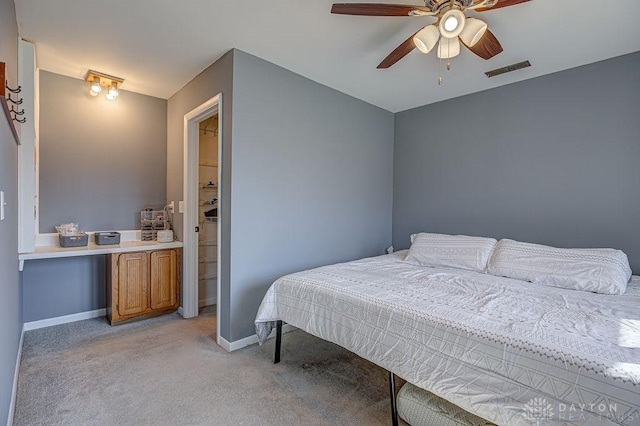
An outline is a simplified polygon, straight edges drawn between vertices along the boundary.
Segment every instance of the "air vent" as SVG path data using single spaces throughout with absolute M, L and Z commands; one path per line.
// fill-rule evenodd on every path
M 501 68 L 486 72 L 486 76 L 490 78 L 503 74 L 518 70 L 532 66 L 529 60 L 522 62 L 503 67 Z

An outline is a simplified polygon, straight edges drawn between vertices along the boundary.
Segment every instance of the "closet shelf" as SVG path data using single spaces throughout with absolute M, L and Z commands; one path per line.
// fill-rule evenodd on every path
M 199 185 L 199 189 L 202 190 L 217 190 L 218 188 L 218 184 L 214 184 L 212 185 L 208 183 L 202 183 Z
M 203 274 L 199 275 L 199 280 L 204 280 L 217 279 L 217 272 L 210 272 L 212 273 Z
M 217 241 L 215 240 L 200 240 L 199 242 L 199 246 L 217 246 Z

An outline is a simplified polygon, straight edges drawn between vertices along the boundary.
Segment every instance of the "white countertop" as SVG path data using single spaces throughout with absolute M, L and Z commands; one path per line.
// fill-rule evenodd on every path
M 119 231 L 121 234 L 121 243 L 112 245 L 98 245 L 93 242 L 93 232 L 88 232 L 90 241 L 87 246 L 81 247 L 63 248 L 56 243 L 57 239 L 57 234 L 41 234 L 37 237 L 35 252 L 19 254 L 19 268 L 22 272 L 24 261 L 28 260 L 73 257 L 129 252 L 158 250 L 184 247 L 182 241 L 175 241 L 167 243 L 160 243 L 156 241 L 139 241 L 139 231 Z

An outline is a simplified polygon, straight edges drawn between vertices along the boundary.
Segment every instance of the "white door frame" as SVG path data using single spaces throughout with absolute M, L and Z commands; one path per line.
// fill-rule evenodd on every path
M 198 285 L 198 235 L 195 231 L 195 227 L 198 226 L 199 204 L 198 178 L 199 170 L 199 123 L 205 119 L 218 114 L 218 195 L 219 202 L 217 227 L 218 243 L 222 240 L 220 236 L 222 216 L 221 202 L 222 196 L 222 131 L 222 92 L 215 96 L 191 111 L 184 115 L 184 185 L 183 189 L 184 205 L 183 228 L 183 263 L 184 267 L 183 296 L 183 317 L 188 318 L 197 316 L 199 308 Z M 217 314 L 220 318 L 221 291 L 220 278 L 221 261 L 221 248 L 218 244 L 217 251 Z M 218 319 L 216 333 L 218 345 L 220 341 L 220 322 Z

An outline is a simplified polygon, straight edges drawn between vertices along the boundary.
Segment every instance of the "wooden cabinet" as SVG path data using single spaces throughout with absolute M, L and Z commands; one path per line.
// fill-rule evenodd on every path
M 152 310 L 169 309 L 173 309 L 177 308 L 179 290 L 178 285 L 179 281 L 178 272 L 178 263 L 177 250 L 164 250 L 160 251 L 151 252 L 150 261 L 150 269 L 151 273 L 150 278 L 150 305 Z
M 111 281 L 114 288 L 114 301 L 116 305 L 118 316 L 122 316 L 137 315 L 146 312 L 149 308 L 149 268 L 148 253 L 144 252 L 137 252 L 135 253 L 112 254 L 112 257 L 116 258 L 115 269 L 113 276 L 117 279 Z
M 169 313 L 175 311 L 179 305 L 180 275 L 180 249 L 168 249 L 164 250 L 126 253 L 115 253 L 108 256 L 107 267 L 107 316 L 112 325 Z

